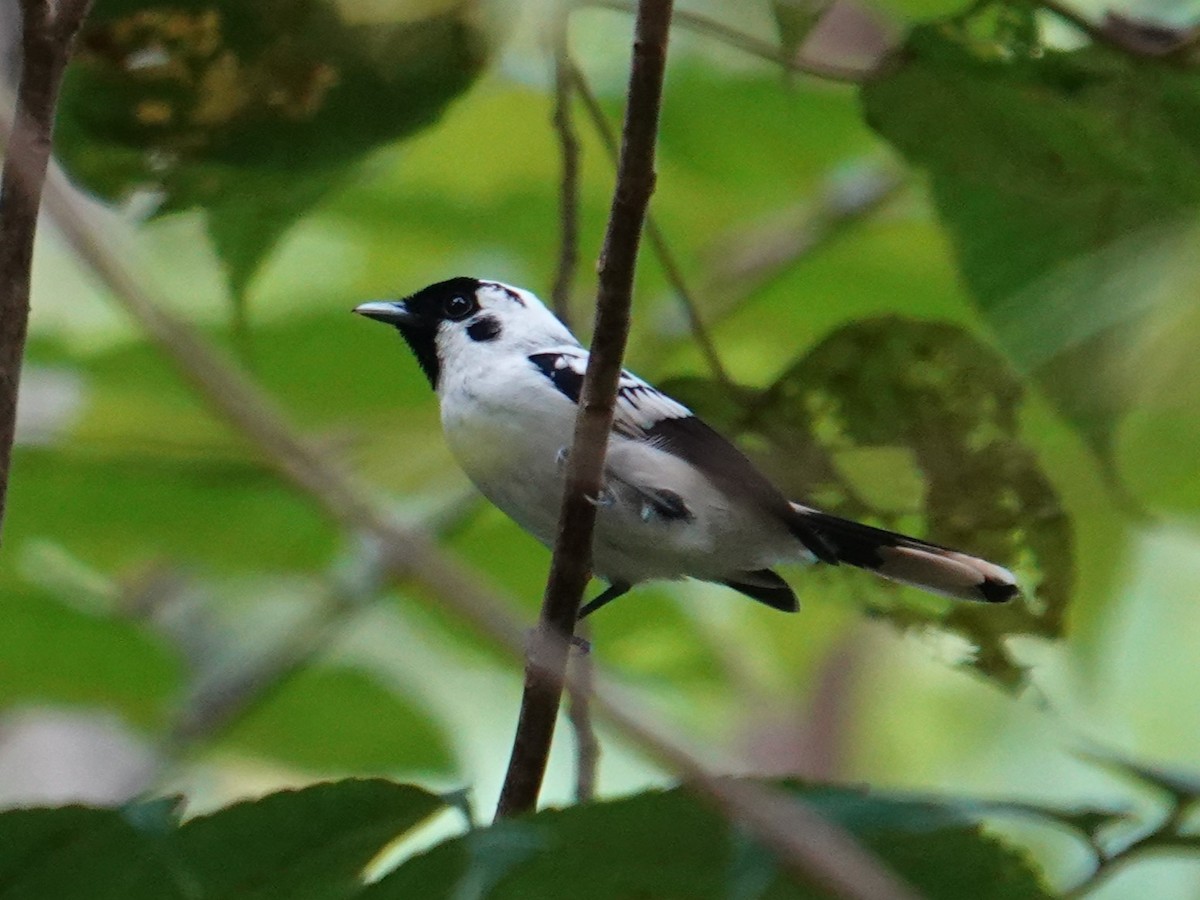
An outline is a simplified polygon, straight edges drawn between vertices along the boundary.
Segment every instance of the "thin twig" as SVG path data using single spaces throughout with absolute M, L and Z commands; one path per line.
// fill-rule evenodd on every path
M 594 688 L 595 670 L 592 653 L 575 653 L 570 660 L 571 674 L 568 701 L 568 719 L 571 724 L 575 738 L 575 801 L 581 803 L 594 799 L 601 747 L 595 731 L 591 707 L 591 699 Z M 586 642 L 588 635 L 587 623 L 581 623 L 577 632 Z
M 573 123 L 568 31 L 568 14 L 565 8 L 559 13 L 554 50 L 554 108 L 552 120 L 558 138 L 562 168 L 559 195 L 560 233 L 560 248 L 554 283 L 551 294 L 552 308 L 560 320 L 570 327 L 570 300 L 579 252 L 580 147 Z
M 529 649 L 521 711 L 511 757 L 497 811 L 499 819 L 534 810 L 544 775 L 560 703 L 567 658 L 567 639 L 573 634 L 579 605 L 590 575 L 592 537 L 604 461 L 629 327 L 634 275 L 643 223 L 655 179 L 654 158 L 673 0 L 640 0 L 636 22 L 625 124 L 616 185 L 600 263 L 595 323 L 591 349 L 580 398 L 552 564 L 540 616 Z
M 90 0 L 62 0 L 56 5 L 47 0 L 21 0 L 22 28 L 20 82 L 0 180 L 0 528 L 3 524 L 15 433 L 17 397 L 28 324 L 33 250 L 45 175 L 50 157 L 54 118 L 63 76 L 71 53 L 74 38 L 90 7 Z
M 728 385 L 732 383 L 701 317 L 698 304 L 687 283 L 663 232 L 652 213 L 647 212 L 645 224 L 646 238 L 684 310 L 691 333 L 714 376 L 723 384 Z M 615 135 L 600 103 L 581 70 L 572 63 L 570 72 L 572 80 L 596 131 L 615 162 L 618 149 Z
M 718 21 L 694 12 L 680 10 L 675 14 L 675 24 L 712 38 L 757 58 L 780 65 L 789 72 L 803 74 L 839 83 L 860 84 L 870 79 L 874 73 L 874 68 L 857 68 L 795 55 L 782 54 L 777 46 L 732 28 Z M 629 0 L 583 0 L 579 5 L 630 13 L 634 12 L 634 4 Z

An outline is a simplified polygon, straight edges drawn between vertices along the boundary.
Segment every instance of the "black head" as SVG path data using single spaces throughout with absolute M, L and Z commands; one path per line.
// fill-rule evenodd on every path
M 460 322 L 471 317 L 480 311 L 478 293 L 481 283 L 478 279 L 461 276 L 431 285 L 400 301 L 375 301 L 357 306 L 354 311 L 369 318 L 390 324 L 397 328 L 414 353 L 421 368 L 433 386 L 437 388 L 440 366 L 437 343 L 438 331 L 443 322 Z
M 497 282 L 467 277 L 457 277 L 431 285 L 400 301 L 376 301 L 359 305 L 354 312 L 395 326 L 412 349 L 422 369 L 435 389 L 439 388 L 441 371 L 449 365 L 464 371 L 485 368 L 495 361 L 526 346 L 535 347 L 574 343 L 574 339 L 561 323 L 529 292 Z

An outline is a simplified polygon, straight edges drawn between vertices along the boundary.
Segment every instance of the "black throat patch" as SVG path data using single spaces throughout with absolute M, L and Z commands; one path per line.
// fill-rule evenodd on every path
M 422 327 L 398 327 L 398 329 L 415 356 L 421 369 L 428 379 L 433 388 L 437 390 L 440 371 L 440 365 L 436 345 L 436 331 Z

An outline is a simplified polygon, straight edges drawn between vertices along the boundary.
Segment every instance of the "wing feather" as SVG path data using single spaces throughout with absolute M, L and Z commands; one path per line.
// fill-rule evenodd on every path
M 693 465 L 729 497 L 745 497 L 765 511 L 777 516 L 818 559 L 836 564 L 837 559 L 828 543 L 795 511 L 790 503 L 740 450 L 696 416 L 688 408 L 627 371 L 622 371 L 619 381 L 613 427 L 615 432 L 636 440 L 645 440 Z M 588 356 L 582 349 L 562 348 L 554 351 L 530 355 L 529 359 L 571 402 L 579 403 Z

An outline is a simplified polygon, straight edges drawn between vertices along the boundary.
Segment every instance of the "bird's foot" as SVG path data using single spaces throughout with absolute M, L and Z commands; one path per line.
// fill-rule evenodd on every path
M 588 496 L 584 497 L 587 501 L 599 509 L 611 507 L 615 502 L 615 495 L 609 488 L 601 488 L 599 495 L 595 497 Z
M 570 642 L 571 649 L 575 650 L 581 655 L 589 655 L 591 651 L 592 647 L 591 641 L 578 635 L 572 635 Z

